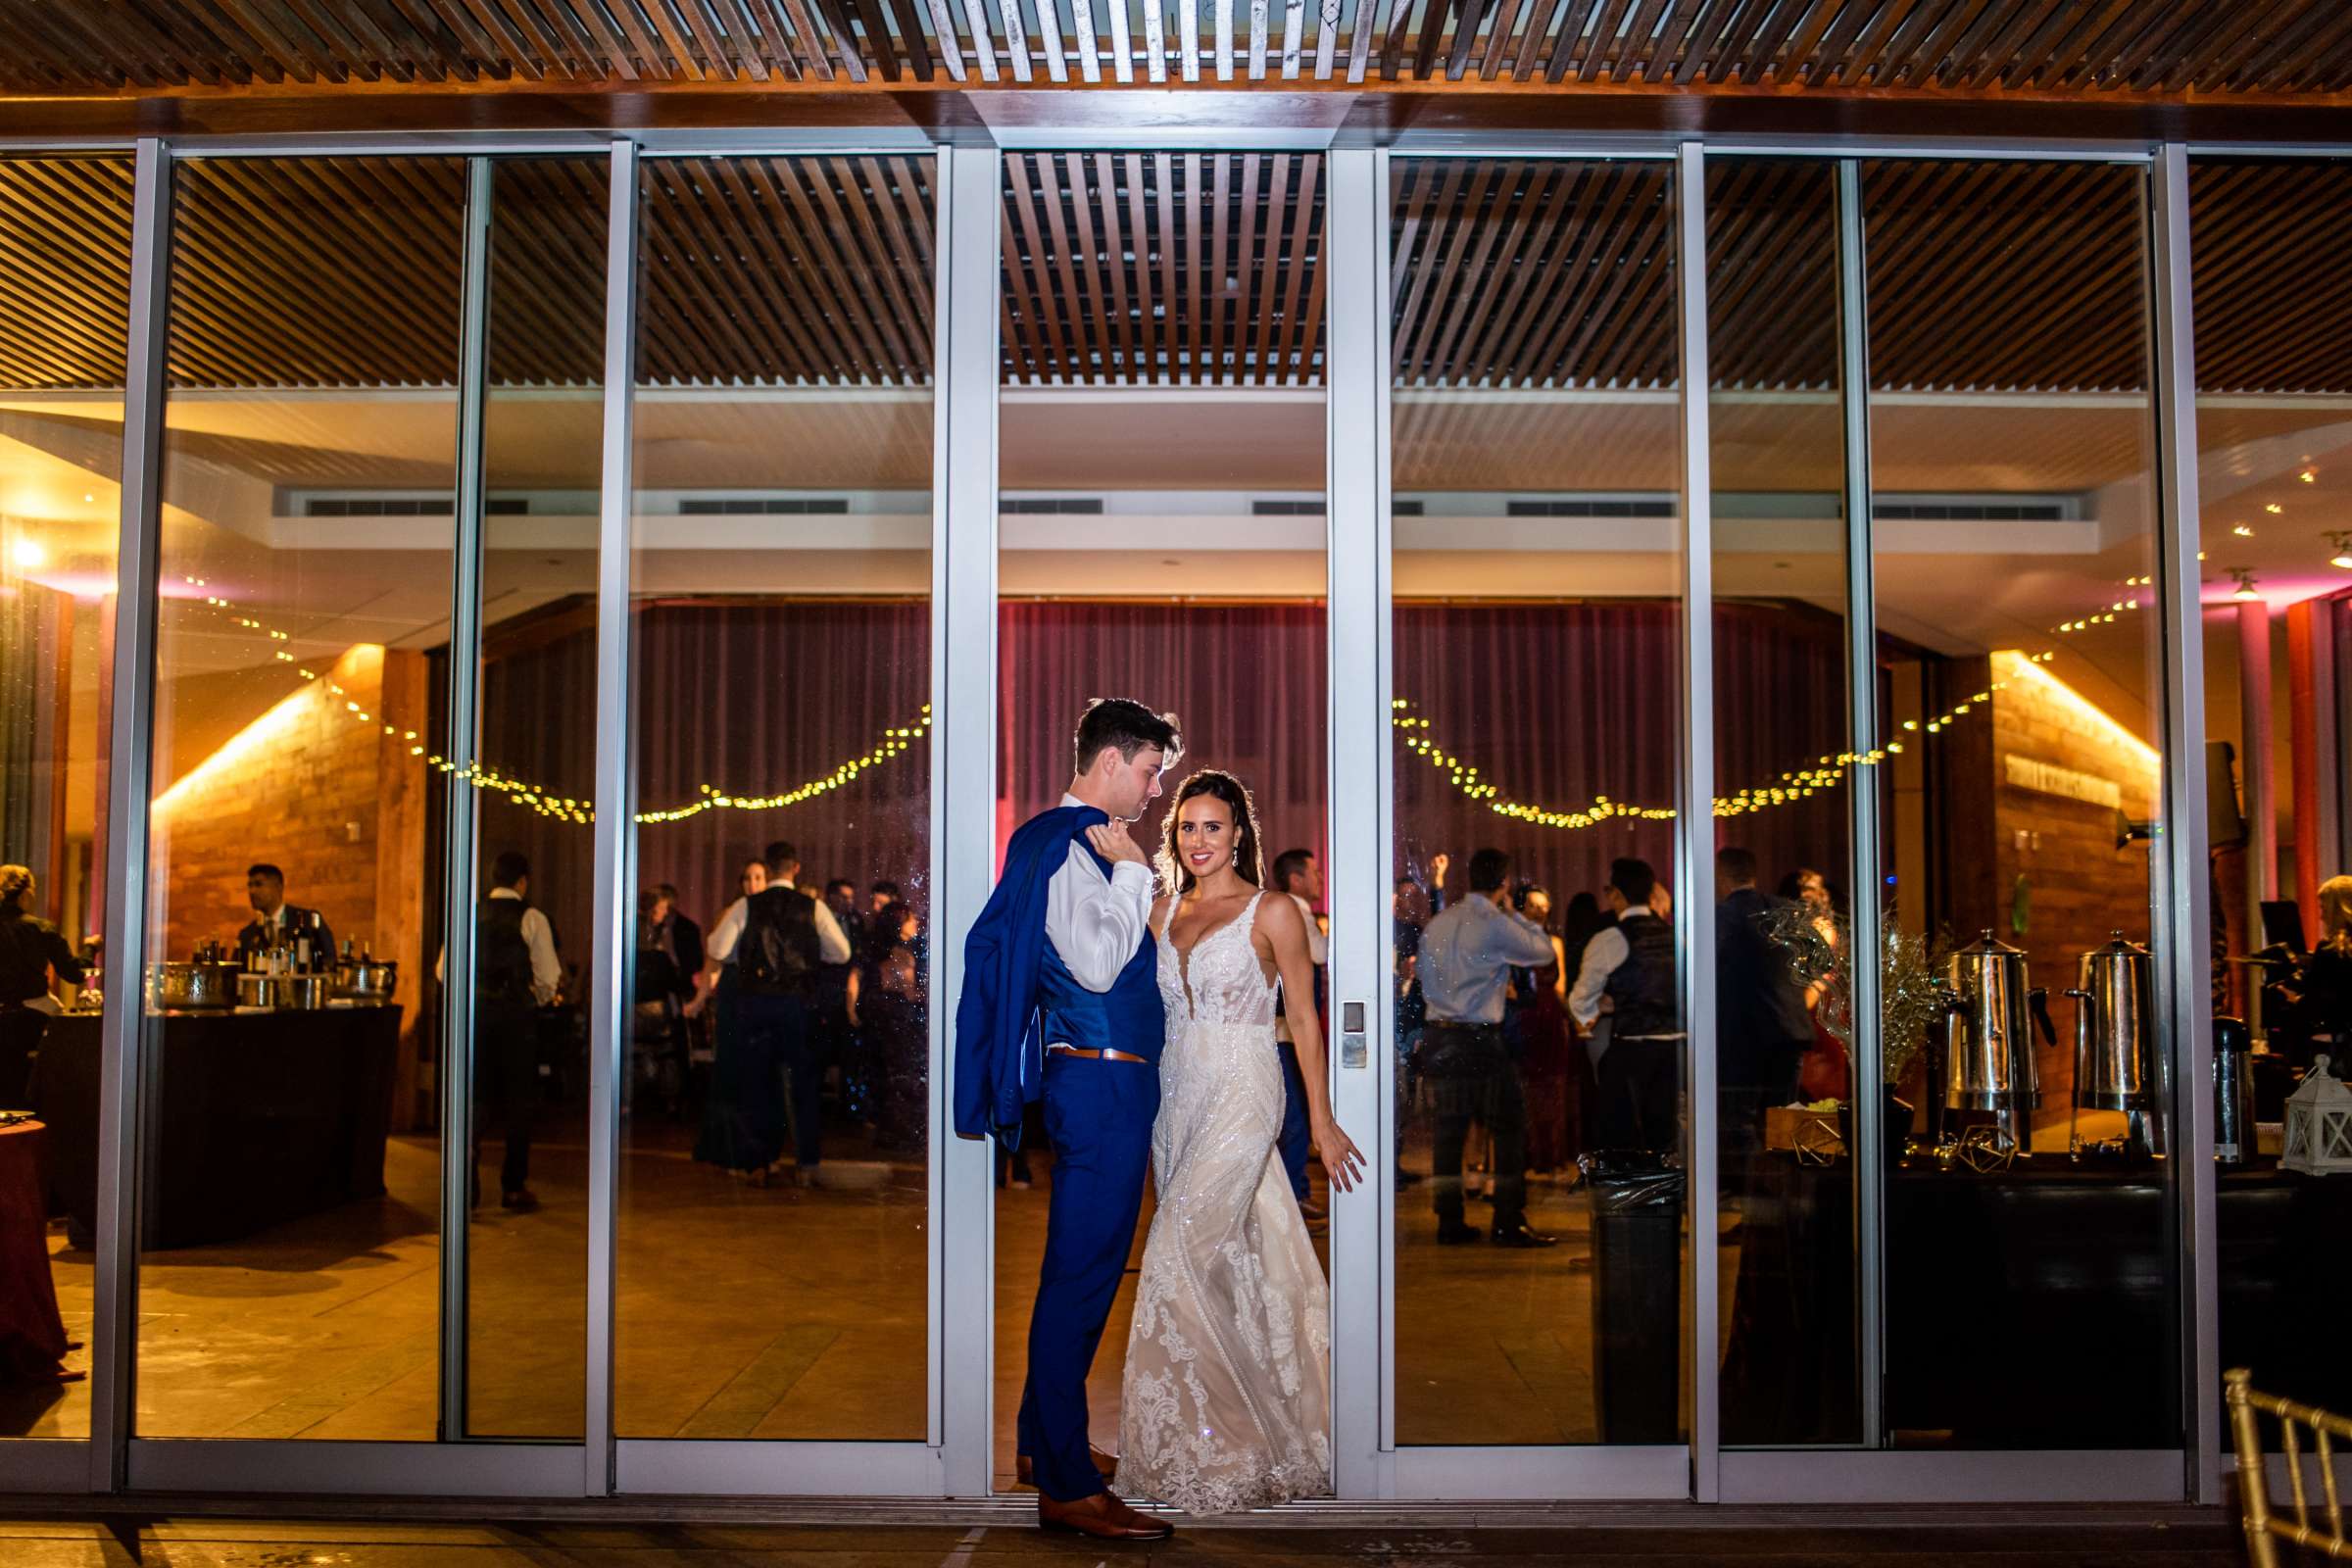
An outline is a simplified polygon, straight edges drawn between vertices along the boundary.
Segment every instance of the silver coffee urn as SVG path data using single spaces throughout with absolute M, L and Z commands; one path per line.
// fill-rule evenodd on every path
M 2081 1153 L 2080 1140 L 2074 1136 L 2074 1119 L 2083 1110 L 2122 1111 L 2129 1121 L 2123 1152 L 2128 1158 L 2144 1159 L 2163 1152 L 2152 996 L 2152 960 L 2148 949 L 2125 940 L 2120 930 L 2105 944 L 2080 956 L 2080 984 L 2065 994 L 2076 1001 L 2075 1069 L 2070 1121 L 2070 1145 Z
M 2041 1102 L 2031 1029 L 2037 1025 L 2048 1045 L 2056 1045 L 2056 1032 L 2047 1010 L 2047 990 L 2029 987 L 2026 954 L 1997 940 L 1987 928 L 1978 941 L 1947 955 L 1944 973 L 1954 1000 L 1944 1073 L 1944 1102 L 1953 1109 L 1991 1110 L 2001 1142 L 2019 1158 L 2031 1154 L 2032 1114 Z

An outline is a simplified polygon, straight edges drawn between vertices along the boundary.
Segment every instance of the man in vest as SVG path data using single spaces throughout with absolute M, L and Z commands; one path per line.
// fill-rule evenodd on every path
M 1160 792 L 1160 774 L 1182 752 L 1176 720 L 1132 701 L 1108 698 L 1090 705 L 1076 729 L 1073 779 L 1059 804 L 1025 822 L 1008 841 L 1001 877 L 966 941 L 964 983 L 956 1013 L 954 1100 L 956 1132 L 1017 1145 L 1025 1105 L 1041 1100 L 1054 1153 L 1044 1262 L 1029 1332 L 1027 1380 L 1018 1419 L 1016 1451 L 1021 1479 L 1038 1487 L 1040 1526 L 1116 1540 L 1161 1540 L 1173 1532 L 1110 1496 L 1104 1479 L 1116 1462 L 1089 1444 L 1086 1381 L 1134 1240 L 1159 1096 L 1157 1065 L 1165 1030 L 1150 921 L 1153 876 L 1127 827 Z
M 537 1041 L 538 1009 L 556 999 L 563 978 L 549 921 L 526 902 L 530 868 L 523 855 L 510 850 L 497 855 L 491 869 L 492 888 L 476 911 L 473 1032 L 475 1166 L 479 1168 L 480 1132 L 486 1113 L 495 1111 L 505 1130 L 505 1152 L 501 1175 L 501 1207 L 524 1214 L 538 1207 L 538 1200 L 527 1185 L 529 1156 L 539 1086 Z
M 767 888 L 744 901 L 740 935 L 732 938 L 724 919 L 709 950 L 723 961 L 731 955 L 737 969 L 738 1015 L 752 1060 L 780 1064 L 786 1075 L 797 1180 L 813 1185 L 821 1156 L 821 1097 L 825 1060 L 815 1015 L 825 965 L 846 965 L 852 955 L 848 939 L 828 907 L 796 886 L 801 861 L 792 843 L 780 840 L 768 844 L 764 858 L 768 878 Z
M 1597 933 L 1588 945 L 1567 1004 L 1579 1030 L 1589 1035 L 1604 1010 L 1612 1019 L 1609 1044 L 1597 1067 L 1596 1135 L 1600 1148 L 1664 1153 L 1673 1148 L 1685 1031 L 1681 1017 L 1676 935 L 1671 921 L 1656 913 L 1657 879 L 1647 861 L 1629 858 L 1614 859 L 1605 898 L 1617 923 Z

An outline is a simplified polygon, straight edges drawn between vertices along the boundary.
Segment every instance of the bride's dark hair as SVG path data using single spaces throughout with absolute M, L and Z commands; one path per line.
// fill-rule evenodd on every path
M 1181 897 L 1196 881 L 1174 850 L 1182 812 L 1187 801 L 1209 796 L 1227 805 L 1236 829 L 1234 866 L 1240 877 L 1252 884 L 1263 886 L 1260 843 L 1251 798 L 1246 786 L 1232 774 L 1216 769 L 1200 769 L 1183 779 L 1163 818 L 1162 842 L 1154 859 L 1164 888 Z

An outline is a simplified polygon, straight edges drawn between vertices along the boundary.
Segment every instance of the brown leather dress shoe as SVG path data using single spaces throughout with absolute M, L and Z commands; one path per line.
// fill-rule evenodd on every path
M 1040 1530 L 1080 1534 L 1103 1540 L 1154 1541 L 1167 1539 L 1174 1534 L 1172 1524 L 1142 1514 L 1108 1494 L 1099 1494 L 1078 1501 L 1064 1503 L 1041 1494 L 1037 1505 Z
M 1107 1481 L 1116 1475 L 1118 1457 L 1090 1445 L 1090 1456 L 1098 1472 Z M 1016 1455 L 1016 1483 L 1024 1487 L 1035 1487 L 1033 1458 L 1026 1454 Z

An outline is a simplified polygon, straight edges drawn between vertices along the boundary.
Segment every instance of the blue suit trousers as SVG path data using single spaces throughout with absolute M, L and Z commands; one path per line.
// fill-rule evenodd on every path
M 1303 1204 L 1311 1195 L 1307 1167 L 1311 1145 L 1304 1082 L 1294 1043 L 1282 1040 L 1278 1046 L 1285 1092 L 1284 1113 L 1275 1145 L 1295 1197 Z
M 1152 1132 L 1159 1098 L 1157 1065 L 1048 1054 L 1043 1093 L 1045 1123 L 1054 1152 L 1045 1255 L 1029 1334 L 1027 1379 L 1018 1419 L 1017 1451 L 1032 1458 L 1038 1491 L 1059 1501 L 1075 1501 L 1107 1490 L 1090 1455 L 1087 1379 L 1132 1248 L 1150 1158 Z

